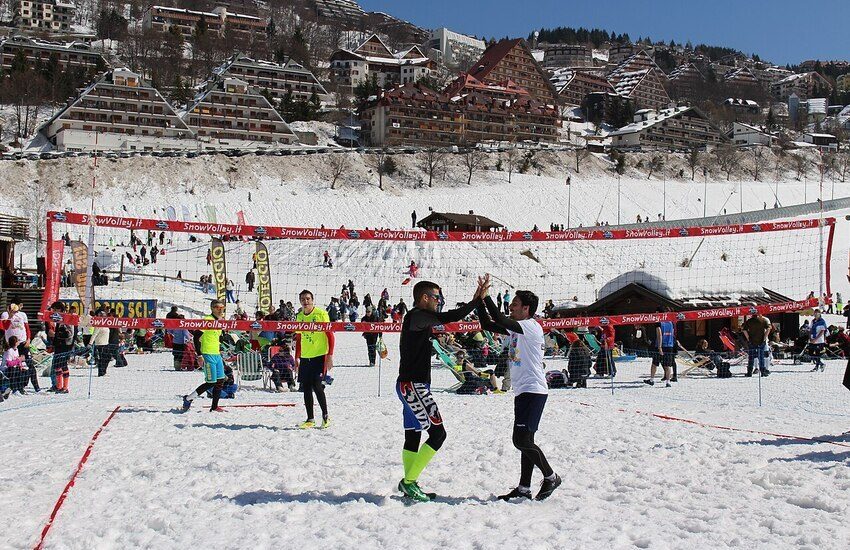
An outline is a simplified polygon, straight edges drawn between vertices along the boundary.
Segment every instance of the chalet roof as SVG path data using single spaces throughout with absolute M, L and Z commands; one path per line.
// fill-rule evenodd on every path
M 444 92 L 449 95 L 453 95 L 459 93 L 464 90 L 476 90 L 485 93 L 493 93 L 523 95 L 529 95 L 528 91 L 511 80 L 504 81 L 496 83 L 487 83 L 481 81 L 467 73 L 461 73 L 458 77 L 447 86 Z
M 484 216 L 475 214 L 465 214 L 446 212 L 433 212 L 418 222 L 417 226 L 422 227 L 426 227 L 432 222 L 437 219 L 444 219 L 458 225 L 480 226 L 490 228 L 498 228 L 504 226 Z
M 626 97 L 630 96 L 642 81 L 651 73 L 652 69 L 645 69 L 636 71 L 623 73 L 618 74 L 616 80 L 610 80 L 615 91 L 619 95 Z
M 365 45 L 374 40 L 377 40 L 386 52 L 387 56 L 391 58 L 395 56 L 392 51 L 377 34 L 374 33 L 370 36 L 354 49 L 354 53 L 359 53 L 362 55 L 369 55 L 369 53 L 359 51 L 366 46 Z
M 578 76 L 593 80 L 605 85 L 613 90 L 609 81 L 605 78 L 588 71 L 583 71 L 579 69 L 560 68 L 552 71 L 550 81 L 557 91 L 560 93 L 573 82 L 574 78 Z
M 701 80 L 705 80 L 705 78 L 701 71 L 692 63 L 685 63 L 673 70 L 669 75 L 669 79 L 672 81 L 684 80 L 690 78 L 697 78 Z
M 756 84 L 760 83 L 757 78 L 748 67 L 740 67 L 729 71 L 724 74 L 723 79 L 727 81 L 735 81 L 739 83 L 746 82 Z
M 665 78 L 668 76 L 643 49 L 623 60 L 609 75 L 609 80 L 617 80 L 621 74 L 630 73 L 642 69 L 653 69 L 657 71 L 660 77 Z
M 606 295 L 595 302 L 583 307 L 568 309 L 572 314 L 579 315 L 590 313 L 604 313 L 610 311 L 611 306 L 636 294 L 645 298 L 661 307 L 669 307 L 676 311 L 683 311 L 707 308 L 729 307 L 766 304 L 793 301 L 790 298 L 763 287 L 759 290 L 753 289 L 746 292 L 722 292 L 676 297 L 671 297 L 649 288 L 640 283 L 632 282 Z M 559 309 L 564 312 L 564 307 Z
M 469 74 L 480 80 L 484 79 L 515 46 L 524 41 L 520 38 L 511 40 L 506 39 L 493 44 L 486 49 L 477 63 L 470 69 Z

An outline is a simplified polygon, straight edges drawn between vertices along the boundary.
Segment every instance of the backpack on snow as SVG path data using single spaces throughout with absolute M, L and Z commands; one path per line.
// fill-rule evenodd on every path
M 546 372 L 546 376 L 547 386 L 550 388 L 562 388 L 568 386 L 568 377 L 564 371 L 553 370 Z

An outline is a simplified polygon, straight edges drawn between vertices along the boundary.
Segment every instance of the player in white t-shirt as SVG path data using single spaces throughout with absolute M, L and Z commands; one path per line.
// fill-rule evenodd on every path
M 535 498 L 540 501 L 546 498 L 561 484 L 561 478 L 553 471 L 543 452 L 534 442 L 534 434 L 537 430 L 548 395 L 548 391 L 543 364 L 544 338 L 542 326 L 533 318 L 539 303 L 538 297 L 528 290 L 518 290 L 509 305 L 509 317 L 504 315 L 486 292 L 489 282 L 489 274 L 478 282 L 485 291 L 484 307 L 478 307 L 478 315 L 483 329 L 509 336 L 508 359 L 512 383 L 515 394 L 515 419 L 513 431 L 513 444 L 521 453 L 521 471 L 519 485 L 507 494 L 498 497 L 503 500 L 518 498 L 531 499 L 531 475 L 536 465 L 545 477 Z

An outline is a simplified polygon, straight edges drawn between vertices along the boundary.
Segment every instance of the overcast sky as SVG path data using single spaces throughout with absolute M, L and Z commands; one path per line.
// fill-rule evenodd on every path
M 382 11 L 428 29 L 445 26 L 455 31 L 482 37 L 525 37 L 534 29 L 562 26 L 598 28 L 619 33 L 628 33 L 632 40 L 648 35 L 654 40 L 700 43 L 731 47 L 781 65 L 798 63 L 807 59 L 850 59 L 850 0 L 541 0 L 428 0 L 359 0 L 359 4 L 367 11 Z

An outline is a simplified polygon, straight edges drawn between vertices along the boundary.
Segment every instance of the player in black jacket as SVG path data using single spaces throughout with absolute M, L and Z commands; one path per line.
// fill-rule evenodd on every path
M 430 501 L 435 495 L 423 493 L 416 480 L 440 447 L 446 438 L 441 415 L 430 391 L 432 345 L 431 340 L 432 328 L 445 323 L 460 321 L 473 311 L 480 302 L 481 286 L 477 289 L 471 301 L 464 306 L 454 310 L 443 312 L 437 312 L 440 295 L 440 287 L 431 281 L 420 281 L 413 288 L 414 306 L 404 318 L 401 332 L 399 374 L 396 387 L 397 394 L 403 405 L 405 440 L 403 450 L 404 478 L 399 482 L 398 489 L 410 498 L 419 501 Z M 421 431 L 428 431 L 428 440 L 420 447 Z

